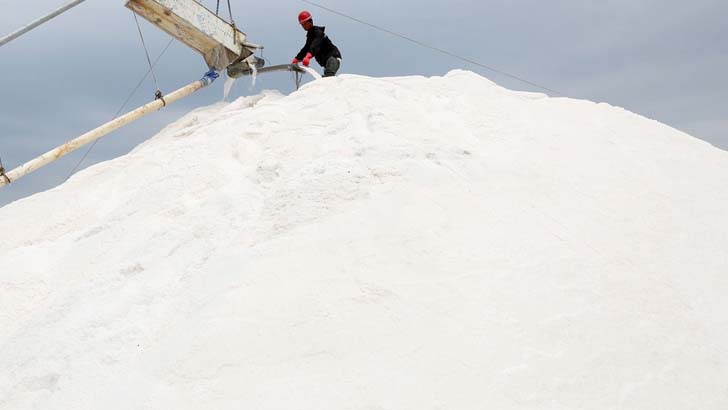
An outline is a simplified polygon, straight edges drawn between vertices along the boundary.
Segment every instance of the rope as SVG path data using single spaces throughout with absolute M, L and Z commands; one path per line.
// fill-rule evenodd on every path
M 488 70 L 532 86 L 559 95 L 564 94 L 553 89 L 528 80 L 495 68 L 456 54 L 452 52 L 427 44 L 423 42 L 367 22 L 308 0 L 300 0 L 303 2 L 356 22 L 405 40 L 426 48 L 433 50 L 451 57 Z
M 123 103 L 116 112 L 112 118 L 112 121 L 118 117 L 149 75 L 152 70 L 150 68 L 144 75 L 131 92 Z M 75 166 L 64 180 L 65 183 L 74 174 L 85 160 L 99 140 L 95 140 Z M 172 44 L 174 40 L 173 37 L 155 60 L 151 67 L 157 66 L 156 65 Z
M 230 24 L 235 27 L 235 22 L 234 22 L 232 10 L 230 0 L 227 0 L 228 12 L 229 10 Z M 216 16 L 219 16 L 220 4 L 220 0 L 217 0 L 216 5 L 216 10 L 215 12 Z
M 230 0 L 227 0 L 228 10 L 229 10 L 230 22 L 233 27 L 235 26 L 235 24 L 232 11 Z
M 145 53 L 155 85 L 156 90 L 155 96 L 160 93 L 161 93 L 160 88 L 158 84 L 156 76 L 154 72 L 153 67 L 145 41 L 142 32 L 136 13 L 132 11 L 134 18 L 140 37 Z

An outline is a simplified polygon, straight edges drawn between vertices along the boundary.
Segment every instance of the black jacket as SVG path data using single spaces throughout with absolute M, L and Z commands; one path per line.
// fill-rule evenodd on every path
M 309 30 L 307 32 L 306 43 L 296 57 L 299 61 L 305 58 L 306 54 L 310 52 L 321 66 L 325 66 L 327 61 L 330 57 L 341 58 L 341 55 L 339 50 L 332 42 L 325 33 L 325 27 L 314 26 Z

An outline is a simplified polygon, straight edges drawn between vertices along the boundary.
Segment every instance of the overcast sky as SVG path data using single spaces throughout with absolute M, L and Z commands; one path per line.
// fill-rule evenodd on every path
M 560 91 L 563 95 L 617 105 L 675 127 L 728 150 L 728 23 L 728 0 L 604 0 L 593 3 L 580 0 L 396 0 L 316 0 L 326 6 Z M 0 156 L 9 170 L 111 119 L 148 67 L 131 12 L 123 6 L 124 0 L 90 0 L 0 49 Z M 455 68 L 471 69 L 509 88 L 537 91 L 531 87 L 385 34 L 296 0 L 260 1 L 232 0 L 235 21 L 253 42 L 265 45 L 264 56 L 270 65 L 288 63 L 303 44 L 305 35 L 295 20 L 299 10 L 310 9 L 317 25 L 323 25 L 344 56 L 342 72 L 374 76 L 441 75 Z M 84 163 L 84 167 L 122 155 L 191 109 L 222 100 L 222 80 L 214 86 L 102 139 Z M 196 79 L 207 69 L 201 57 L 180 43 L 174 43 L 155 70 L 162 90 L 168 93 Z M 86 150 L 77 152 L 0 190 L 0 206 L 62 182 Z M 0 35 L 4 35 L 63 4 L 68 0 L 0 1 Z M 278 73 L 260 77 L 254 89 L 247 78 L 237 82 L 232 97 L 254 94 L 264 89 L 294 90 L 290 73 Z M 159 54 L 170 37 L 143 20 L 142 27 L 153 58 Z M 152 99 L 155 88 L 150 77 L 127 107 L 126 112 Z M 215 0 L 204 0 L 203 4 L 214 9 Z

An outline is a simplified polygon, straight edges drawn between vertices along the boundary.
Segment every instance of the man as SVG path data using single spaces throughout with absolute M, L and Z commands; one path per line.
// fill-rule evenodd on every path
M 325 33 L 325 27 L 314 26 L 311 14 L 307 11 L 304 11 L 299 14 L 298 20 L 302 27 L 307 33 L 307 39 L 305 45 L 291 63 L 296 64 L 302 62 L 304 66 L 308 67 L 310 63 L 311 58 L 315 58 L 318 63 L 325 69 L 324 73 L 324 77 L 328 77 L 335 76 L 340 67 L 341 61 L 341 55 L 339 50 L 332 42 Z

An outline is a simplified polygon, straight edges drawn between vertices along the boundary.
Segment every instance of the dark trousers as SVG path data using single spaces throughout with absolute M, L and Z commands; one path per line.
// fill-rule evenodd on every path
M 324 68 L 325 68 L 324 73 L 324 77 L 328 77 L 335 76 L 339 69 L 341 63 L 339 59 L 335 57 L 329 57 Z

